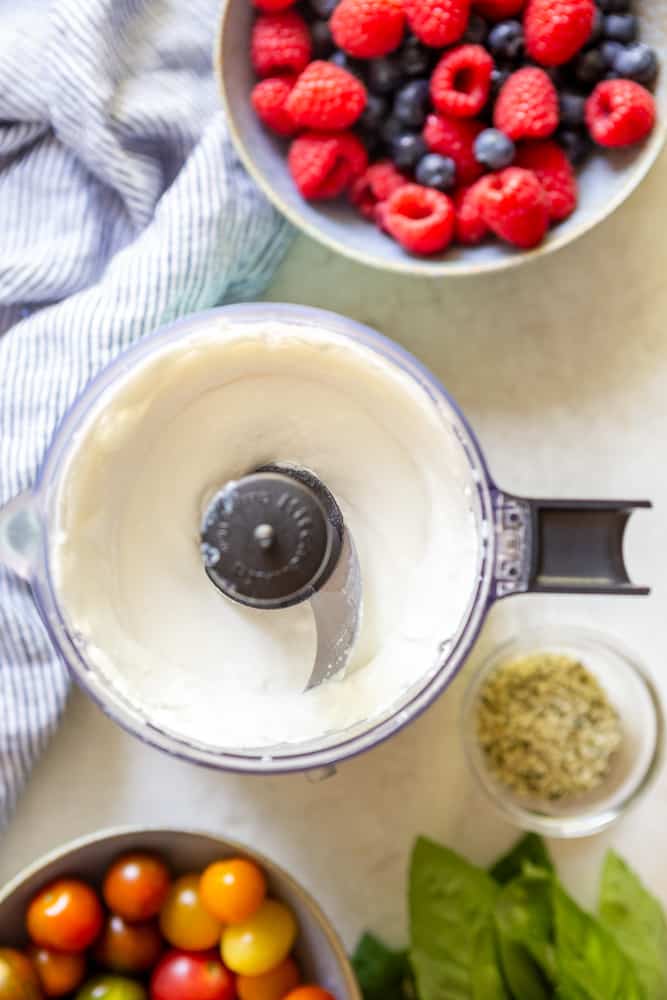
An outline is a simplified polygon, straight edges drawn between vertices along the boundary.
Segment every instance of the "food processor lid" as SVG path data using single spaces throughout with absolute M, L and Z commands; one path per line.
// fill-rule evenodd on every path
M 203 518 L 200 541 L 204 568 L 210 580 L 225 597 L 249 607 L 267 611 L 276 611 L 310 600 L 317 629 L 317 652 L 307 690 L 329 679 L 346 667 L 359 630 L 361 614 L 361 574 L 355 547 L 335 498 L 321 480 L 309 470 L 287 464 L 273 463 L 227 483 L 210 501 Z

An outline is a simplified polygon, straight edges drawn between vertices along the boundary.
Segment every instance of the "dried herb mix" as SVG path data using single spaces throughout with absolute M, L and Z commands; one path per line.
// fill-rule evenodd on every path
M 480 693 L 477 714 L 477 736 L 491 772 L 505 785 L 520 796 L 555 801 L 582 795 L 597 788 L 609 774 L 613 758 L 623 740 L 619 716 L 596 679 L 579 660 L 571 656 L 546 652 L 536 652 L 510 660 L 496 669 L 484 683 Z

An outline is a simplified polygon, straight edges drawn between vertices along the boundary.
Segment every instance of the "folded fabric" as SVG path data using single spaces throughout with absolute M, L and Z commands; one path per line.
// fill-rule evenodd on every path
M 180 315 L 228 301 L 255 297 L 266 285 L 289 242 L 290 230 L 258 193 L 235 159 L 217 97 L 210 63 L 220 0 L 0 0 L 0 505 L 30 485 L 55 426 L 69 404 L 103 365 L 144 333 Z M 0 828 L 6 821 L 33 762 L 56 725 L 66 697 L 68 678 L 39 621 L 27 586 L 0 567 Z

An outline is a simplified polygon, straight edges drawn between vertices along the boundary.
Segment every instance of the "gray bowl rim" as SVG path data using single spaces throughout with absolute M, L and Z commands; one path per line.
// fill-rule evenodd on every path
M 374 269 L 428 278 L 457 277 L 469 277 L 500 272 L 546 256 L 569 245 L 609 217 L 639 186 L 655 164 L 667 139 L 667 113 L 659 117 L 646 147 L 642 150 L 643 158 L 630 178 L 622 185 L 602 208 L 573 228 L 559 235 L 558 229 L 552 230 L 549 238 L 532 251 L 520 251 L 497 260 L 471 264 L 458 264 L 455 268 L 445 259 L 426 265 L 406 255 L 404 260 L 384 260 L 346 246 L 303 219 L 279 197 L 261 171 L 257 169 L 236 127 L 232 105 L 228 96 L 222 62 L 223 39 L 233 0 L 223 0 L 214 46 L 213 63 L 228 128 L 238 155 L 250 176 L 269 200 L 293 226 L 327 248 Z
M 102 829 L 93 833 L 82 835 L 47 852 L 22 869 L 0 888 L 0 906 L 11 898 L 14 893 L 20 889 L 27 880 L 38 875 L 45 868 L 55 862 L 63 860 L 84 848 L 120 837 L 153 835 L 158 836 L 190 836 L 204 838 L 225 851 L 251 858 L 268 872 L 287 882 L 303 903 L 319 926 L 343 975 L 350 1000 L 363 1000 L 358 984 L 342 941 L 329 918 L 310 892 L 303 887 L 299 881 L 280 865 L 261 853 L 243 843 L 233 840 L 210 831 L 198 828 L 132 825 L 122 825 Z

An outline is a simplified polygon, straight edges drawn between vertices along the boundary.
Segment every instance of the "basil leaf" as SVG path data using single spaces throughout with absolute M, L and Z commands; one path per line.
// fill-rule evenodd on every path
M 534 833 L 528 833 L 517 842 L 511 850 L 499 858 L 490 870 L 491 876 L 503 886 L 516 877 L 522 874 L 525 862 L 529 862 L 538 867 L 551 871 L 553 870 L 553 865 L 546 846 L 542 838 Z
M 667 921 L 659 901 L 646 890 L 639 879 L 618 854 L 610 851 L 606 857 L 602 874 L 599 905 L 600 920 L 614 936 L 621 949 L 634 963 L 647 1000 L 665 1000 L 667 996 Z
M 406 951 L 399 952 L 390 950 L 375 936 L 365 933 L 360 940 L 351 961 L 365 1000 L 404 1000 L 409 994 L 406 986 L 411 978 L 411 971 Z
M 492 933 L 492 915 L 499 888 L 488 874 L 450 850 L 424 838 L 419 838 L 413 851 L 410 873 L 409 900 L 411 943 L 410 956 L 420 1000 L 509 1000 L 501 979 Z
M 514 994 L 524 1000 L 551 996 L 551 983 L 555 983 L 557 974 L 552 899 L 553 881 L 552 874 L 526 863 L 525 874 L 516 878 L 501 890 L 495 903 L 494 915 L 505 976 Z
M 554 878 L 552 896 L 553 900 L 558 976 L 558 997 L 562 1000 L 645 1000 L 633 965 L 618 946 L 614 937 L 599 923 L 577 905 Z

